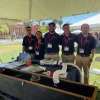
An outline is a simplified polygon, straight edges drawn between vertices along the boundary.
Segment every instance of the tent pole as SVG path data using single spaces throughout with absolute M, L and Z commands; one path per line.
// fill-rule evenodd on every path
M 29 21 L 31 19 L 32 7 L 32 0 L 29 0 Z

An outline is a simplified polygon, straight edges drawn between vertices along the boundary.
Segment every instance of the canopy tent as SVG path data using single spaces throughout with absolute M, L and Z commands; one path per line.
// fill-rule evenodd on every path
M 57 34 L 62 35 L 64 32 L 62 29 L 58 28 L 56 28 L 55 31 Z
M 81 25 L 85 23 L 89 24 L 90 28 L 96 27 L 100 26 L 100 14 L 99 14 L 97 15 L 96 15 L 87 19 L 81 21 L 74 24 L 70 25 L 71 29 L 80 29 Z
M 32 19 L 35 20 L 50 19 L 62 17 L 75 15 L 80 14 L 92 12 L 99 12 L 100 10 L 100 0 L 1 0 L 0 5 L 0 17 L 3 18 L 13 19 L 22 20 Z
M 78 34 L 82 32 L 81 30 L 74 30 L 76 31 L 72 31 L 71 33 Z

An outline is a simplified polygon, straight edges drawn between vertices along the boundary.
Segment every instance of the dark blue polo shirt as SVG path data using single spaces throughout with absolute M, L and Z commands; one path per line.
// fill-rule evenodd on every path
M 90 55 L 91 54 L 91 50 L 96 48 L 96 41 L 95 38 L 93 36 L 90 36 L 90 33 L 87 38 L 83 36 L 83 34 L 81 33 L 77 35 L 77 37 L 76 37 L 76 42 L 78 43 L 78 48 L 77 48 L 77 52 L 78 54 L 82 54 L 82 55 Z M 81 53 L 79 51 L 80 48 L 83 48 L 84 49 L 84 53 Z M 85 40 L 86 42 L 84 43 Z M 81 44 L 81 43 L 83 43 Z M 82 45 L 83 44 L 83 45 Z
M 25 46 L 25 52 L 30 54 L 33 53 L 34 53 L 34 47 L 36 39 L 37 38 L 33 35 L 32 34 L 31 39 L 29 36 L 25 36 L 23 39 L 23 41 L 22 45 Z M 32 50 L 29 50 L 29 47 L 32 46 Z M 32 39 L 31 44 L 30 44 L 29 40 Z
M 65 36 L 65 34 L 61 35 L 61 39 L 62 49 L 62 53 L 66 55 L 67 54 L 73 53 L 74 51 L 74 44 L 76 37 L 76 35 L 71 33 L 70 33 L 68 37 Z M 65 47 L 68 47 L 69 50 L 65 50 Z
M 36 43 L 35 48 L 35 59 L 40 60 L 44 59 L 45 50 L 44 39 L 43 39 L 40 44 Z M 39 55 L 36 54 L 36 52 L 39 52 Z M 36 48 L 37 47 L 39 48 Z
M 59 52 L 59 45 L 61 44 L 60 41 L 61 43 L 60 39 L 60 35 L 56 34 L 58 33 L 50 34 L 49 32 L 47 33 L 46 33 L 44 37 L 45 45 L 45 53 L 54 53 Z M 49 43 L 52 44 L 52 48 L 48 48 L 48 45 Z M 53 35 L 55 37 L 52 39 Z M 51 38 L 52 40 L 50 40 Z M 50 37 L 50 38 L 49 39 L 49 37 Z

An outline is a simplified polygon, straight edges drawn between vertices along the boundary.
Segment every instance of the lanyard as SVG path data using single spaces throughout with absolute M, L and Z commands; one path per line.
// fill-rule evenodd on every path
M 31 46 L 32 38 L 28 38 L 28 42 L 30 43 Z
M 88 38 L 85 39 L 83 43 L 82 44 L 83 38 L 81 38 L 81 47 L 86 43 L 87 39 Z
M 40 46 L 41 42 L 40 43 L 36 45 L 36 50 L 38 50 Z
M 50 42 L 54 37 L 54 34 L 50 39 L 50 33 L 48 36 L 49 40 L 49 44 Z
M 64 39 L 67 46 L 69 40 L 70 40 L 69 36 L 67 40 L 65 36 Z

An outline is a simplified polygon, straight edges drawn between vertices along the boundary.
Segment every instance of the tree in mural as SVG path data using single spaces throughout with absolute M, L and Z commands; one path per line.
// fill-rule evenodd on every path
M 1 25 L 0 27 L 0 31 L 2 34 L 6 33 L 6 35 L 9 31 L 8 27 L 6 26 L 8 25 Z
M 63 22 L 62 18 L 59 18 L 58 23 L 58 24 L 60 27 L 61 30 L 61 27 L 63 23 Z
M 52 19 L 52 21 L 56 24 L 58 24 L 58 19 Z
M 39 20 L 37 21 L 39 26 L 40 26 L 40 24 L 41 20 Z
M 46 33 L 48 31 L 47 24 L 44 22 L 42 22 L 42 26 L 40 26 L 40 30 L 42 33 Z
M 54 23 L 59 25 L 60 27 L 60 29 L 63 23 L 62 18 L 58 18 L 56 19 L 52 19 L 52 20 Z
M 42 22 L 42 26 L 46 26 L 46 23 L 44 22 Z

